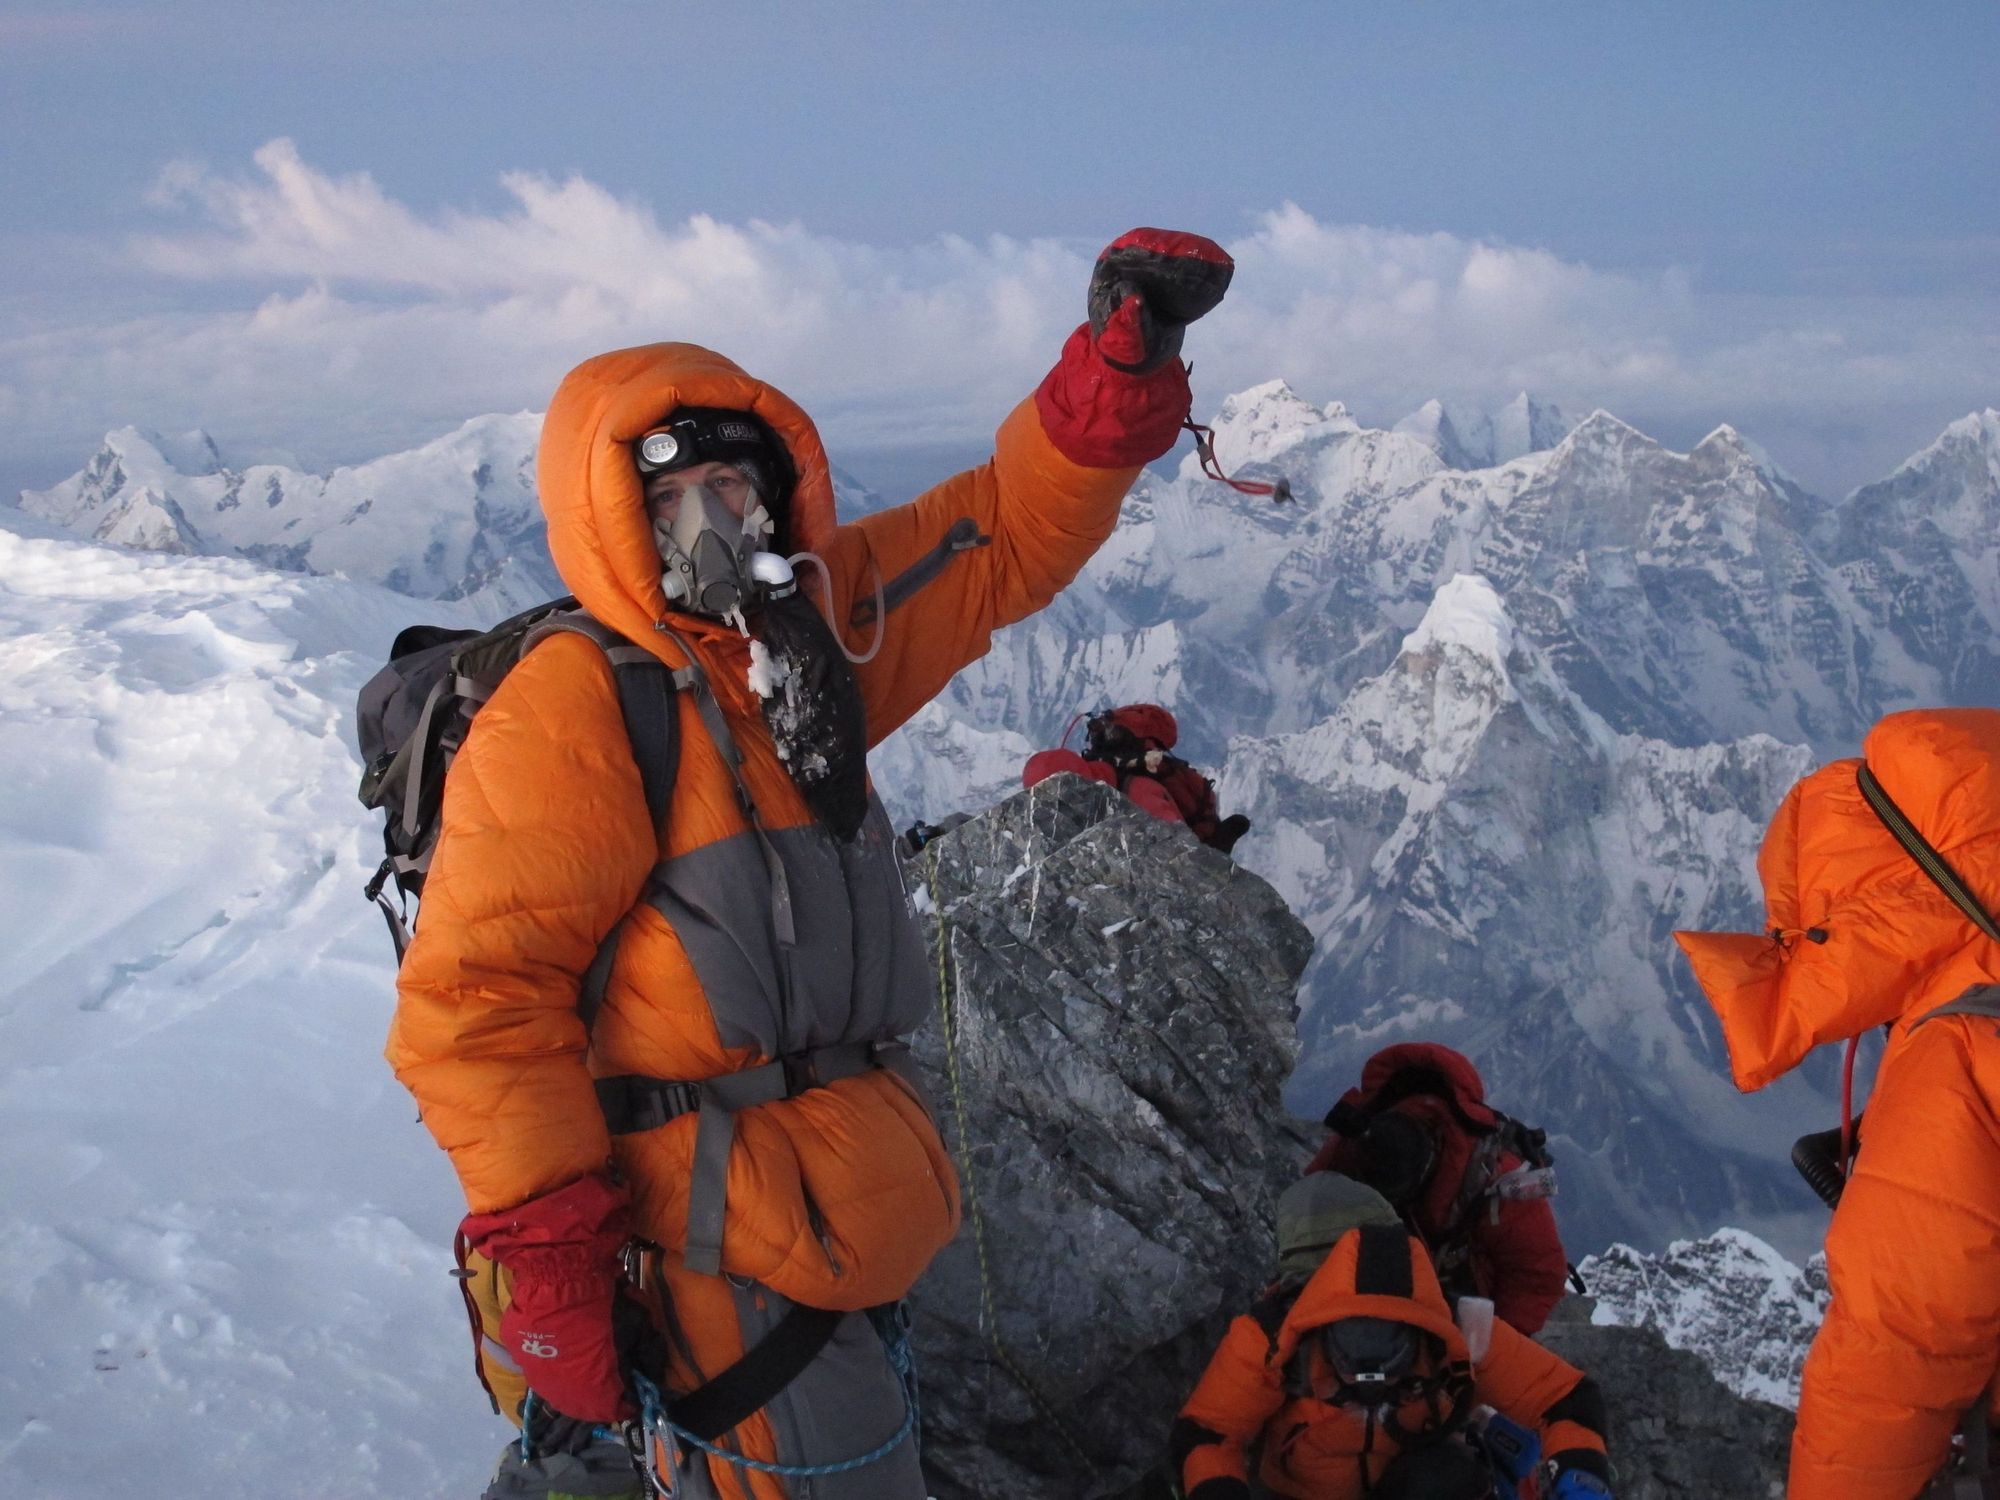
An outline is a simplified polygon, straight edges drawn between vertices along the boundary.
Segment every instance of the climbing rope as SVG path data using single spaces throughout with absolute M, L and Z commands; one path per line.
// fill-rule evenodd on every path
M 982 1320 L 992 1354 L 1073 1455 L 1094 1475 L 1098 1466 L 1037 1385 L 1008 1350 L 998 1331 L 994 1287 L 972 1154 L 967 1108 L 957 1045 L 957 1019 L 954 1005 L 955 983 L 950 960 L 949 923 L 937 884 L 937 853 L 934 843 L 923 851 L 926 882 L 937 927 L 937 991 L 947 1073 L 956 1125 L 956 1148 L 953 1153 L 962 1180 L 979 1271 Z
M 786 1464 L 755 1459 L 717 1446 L 674 1422 L 668 1415 L 666 1403 L 657 1385 L 636 1370 L 631 1377 L 642 1407 L 634 1438 L 628 1445 L 652 1495 L 661 1500 L 673 1500 L 679 1491 L 674 1456 L 682 1445 L 742 1469 L 788 1478 L 813 1478 L 849 1473 L 880 1461 L 920 1430 L 920 1396 L 917 1373 L 906 1326 L 896 1311 L 880 1313 L 870 1310 L 903 1393 L 904 1417 L 895 1432 L 871 1451 L 844 1461 L 812 1465 Z

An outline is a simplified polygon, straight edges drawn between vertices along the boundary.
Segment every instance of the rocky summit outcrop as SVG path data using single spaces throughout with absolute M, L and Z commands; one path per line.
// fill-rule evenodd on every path
M 1722 1385 L 1699 1355 L 1670 1347 L 1653 1329 L 1596 1325 L 1589 1298 L 1570 1297 L 1560 1304 L 1539 1341 L 1592 1375 L 1603 1391 L 1610 1414 L 1608 1439 L 1619 1500 L 1775 1500 L 1783 1494 L 1793 1414 L 1769 1403 L 1741 1398 Z
M 1274 1195 L 1293 1177 L 1319 1130 L 1284 1116 L 1279 1092 L 1294 1059 L 1293 996 L 1311 949 L 1307 933 L 1272 886 L 1092 781 L 1058 775 L 932 841 L 906 869 L 939 968 L 940 1012 L 915 1049 L 965 1186 L 965 1227 L 913 1293 L 927 1475 L 937 1500 L 1136 1500 L 1164 1453 L 1167 1428 L 1233 1314 L 1246 1308 L 1271 1274 Z M 1670 1347 L 1652 1328 L 1593 1325 L 1589 1300 L 1567 1300 L 1543 1340 L 1595 1376 L 1609 1400 L 1621 1500 L 1761 1500 L 1781 1493 L 1790 1414 L 1725 1389 L 1699 1355 Z
M 941 1015 L 916 1048 L 966 1189 L 966 1227 L 920 1283 L 912 1299 L 924 1387 L 925 1464 L 938 1500 L 1088 1500 L 1122 1493 L 1163 1456 L 1167 1427 L 1232 1314 L 1246 1305 L 1271 1272 L 1274 1193 L 1300 1169 L 1309 1136 L 1279 1108 L 1280 1087 L 1294 1060 L 1293 1004 L 1311 939 L 1270 885 L 1097 783 L 1061 775 L 1019 794 L 929 845 L 908 872 L 941 964 Z

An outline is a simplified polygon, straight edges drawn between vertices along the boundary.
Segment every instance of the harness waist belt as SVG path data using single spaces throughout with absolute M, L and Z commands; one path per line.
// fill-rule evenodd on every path
M 595 1079 L 596 1094 L 612 1135 L 624 1135 L 656 1129 L 685 1114 L 697 1112 L 708 1098 L 731 1112 L 795 1095 L 880 1066 L 901 1070 L 909 1047 L 903 1042 L 858 1042 L 837 1044 L 785 1056 L 759 1066 L 699 1082 L 661 1079 L 643 1075 L 619 1075 Z
M 756 1067 L 698 1082 L 655 1079 L 641 1075 L 624 1075 L 596 1080 L 596 1093 L 613 1136 L 655 1129 L 691 1112 L 698 1114 L 683 1257 L 685 1266 L 701 1274 L 720 1275 L 729 1160 L 736 1113 L 881 1067 L 888 1067 L 915 1084 L 907 1043 L 895 1040 L 840 1043 L 787 1055 Z

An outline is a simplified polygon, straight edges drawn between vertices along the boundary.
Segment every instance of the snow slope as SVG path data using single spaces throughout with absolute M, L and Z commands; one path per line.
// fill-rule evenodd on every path
M 251 1499 L 469 1494 L 506 1435 L 474 1382 L 448 1245 L 461 1204 L 451 1173 L 378 1056 L 391 1005 L 393 960 L 381 919 L 359 894 L 371 864 L 349 719 L 353 694 L 396 631 L 416 617 L 449 619 L 453 609 L 363 585 L 277 574 L 241 561 L 145 555 L 51 537 L 47 528 L 0 510 L 0 755 L 11 768 L 0 805 L 0 1132 L 9 1143 L 0 1170 L 0 1494 L 64 1500 L 127 1492 Z

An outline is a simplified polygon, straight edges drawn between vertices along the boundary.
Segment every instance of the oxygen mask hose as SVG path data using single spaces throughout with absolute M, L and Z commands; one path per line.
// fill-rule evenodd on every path
M 874 581 L 874 615 L 876 626 L 874 639 L 867 651 L 858 655 L 849 650 L 842 638 L 838 622 L 833 618 L 832 581 L 830 570 L 822 558 L 809 551 L 803 551 L 786 558 L 778 558 L 770 554 L 761 554 L 755 562 L 767 566 L 773 563 L 783 567 L 786 580 L 793 578 L 792 570 L 800 563 L 809 563 L 820 570 L 825 618 L 835 644 L 850 663 L 859 666 L 872 661 L 880 651 L 886 634 L 886 608 L 885 591 L 879 566 L 870 557 Z

